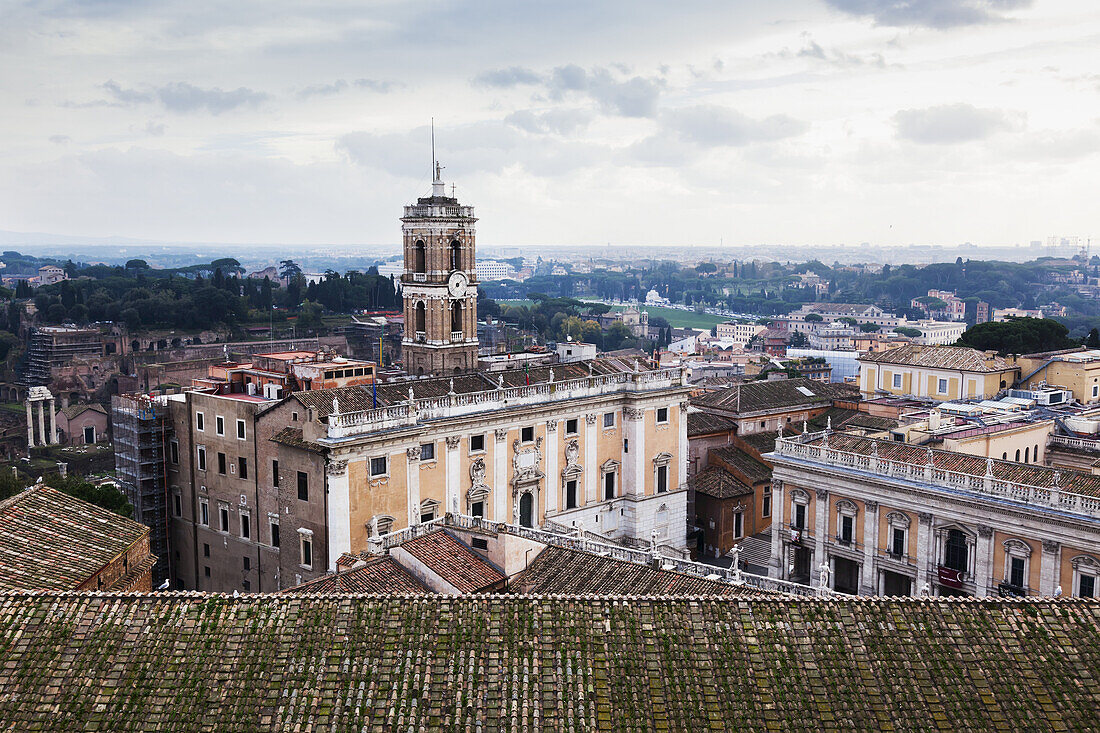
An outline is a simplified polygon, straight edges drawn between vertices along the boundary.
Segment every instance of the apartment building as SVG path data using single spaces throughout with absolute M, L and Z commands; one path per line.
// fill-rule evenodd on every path
M 1083 404 L 1094 404 L 1100 402 L 1100 350 L 1079 348 L 1071 350 L 1023 355 L 1013 361 L 1020 366 L 1022 373 L 1019 380 L 1021 388 L 1034 389 L 1047 385 L 1054 385 L 1072 391 L 1074 399 Z
M 728 339 L 742 346 L 747 345 L 753 338 L 767 330 L 766 326 L 753 323 L 746 323 L 731 321 L 716 325 L 716 336 L 720 339 Z
M 835 591 L 872 595 L 1064 596 L 1097 597 L 1100 586 L 1100 477 L 826 431 L 778 439 L 769 459 L 773 464 L 773 522 L 786 530 L 772 533 L 772 575 L 805 583 L 825 572 Z

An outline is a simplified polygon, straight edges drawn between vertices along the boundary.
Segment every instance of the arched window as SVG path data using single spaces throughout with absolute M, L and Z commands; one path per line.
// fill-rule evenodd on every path
M 453 301 L 451 308 L 451 329 L 452 333 L 463 331 L 463 311 L 461 301 Z
M 1039 462 L 1039 445 L 1035 444 L 1032 455 L 1034 462 Z
M 418 240 L 414 245 L 413 260 L 413 271 L 416 273 L 426 273 L 426 257 L 425 253 L 426 249 L 425 244 L 422 240 Z
M 1007 460 L 1007 452 L 1003 452 L 1002 455 L 1002 460 Z
M 1021 454 L 1019 449 L 1018 448 L 1015 452 L 1015 461 L 1019 463 L 1021 456 Z
M 533 503 L 534 499 L 531 492 L 525 492 L 520 499 L 520 522 L 521 526 L 530 528 L 533 527 L 534 509 Z
M 1030 460 L 1030 447 L 1025 447 L 1024 458 L 1024 462 L 1029 464 Z
M 416 304 L 415 315 L 415 331 L 422 333 L 426 330 L 425 326 L 426 320 L 426 308 L 424 302 L 421 301 Z
M 949 568 L 965 573 L 968 569 L 968 548 L 966 535 L 961 530 L 955 529 L 948 530 L 945 548 L 944 565 Z
M 450 247 L 450 254 L 451 270 L 463 270 L 462 263 L 461 243 L 457 240 L 452 240 Z

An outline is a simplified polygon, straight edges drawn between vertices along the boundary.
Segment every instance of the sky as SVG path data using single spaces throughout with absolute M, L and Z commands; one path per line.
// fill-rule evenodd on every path
M 432 118 L 444 178 L 462 202 L 476 207 L 481 245 L 746 245 L 774 251 L 788 245 L 1012 244 L 1058 235 L 1099 236 L 1096 199 L 1100 165 L 1100 4 L 1093 0 L 556 0 L 376 0 L 139 2 L 135 0 L 5 0 L 0 12 L 0 230 L 185 242 L 339 244 L 399 242 L 401 207 L 430 191 Z

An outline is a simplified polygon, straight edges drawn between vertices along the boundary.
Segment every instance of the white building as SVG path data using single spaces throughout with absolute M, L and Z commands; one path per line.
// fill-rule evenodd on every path
M 515 279 L 517 273 L 510 263 L 490 260 L 476 262 L 475 269 L 478 280 L 483 282 L 492 280 Z
M 952 345 L 956 343 L 968 327 L 964 322 L 954 321 L 943 321 L 921 320 L 920 321 L 903 323 L 906 327 L 918 329 L 922 335 L 913 339 L 916 343 L 924 345 Z
M 716 325 L 716 335 L 718 338 L 731 340 L 739 345 L 744 346 L 748 344 L 755 336 L 768 329 L 766 326 L 753 323 L 744 323 L 732 321 Z
M 595 344 L 569 341 L 570 342 L 558 342 L 556 350 L 559 362 L 564 363 L 593 359 L 596 358 L 597 348 Z

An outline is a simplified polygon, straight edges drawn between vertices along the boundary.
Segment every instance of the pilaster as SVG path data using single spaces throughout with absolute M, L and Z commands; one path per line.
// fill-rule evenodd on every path
M 914 595 L 920 595 L 925 584 L 930 584 L 930 571 L 936 560 L 931 555 L 931 528 L 933 517 L 931 513 L 921 512 L 918 515 L 917 538 L 917 555 L 916 562 L 917 570 L 916 581 L 914 585 Z
M 623 434 L 628 443 L 628 450 L 624 449 L 622 457 L 623 475 L 622 495 L 628 494 L 641 496 L 645 494 L 646 473 L 645 458 L 645 410 L 626 406 L 623 410 Z
M 457 513 L 459 508 L 460 474 L 459 470 L 460 458 L 459 451 L 461 440 L 458 436 L 447 436 L 446 441 L 445 466 L 445 512 Z
M 770 563 L 772 576 L 781 579 L 785 578 L 784 546 L 783 539 L 786 528 L 785 510 L 786 500 L 783 480 L 773 479 L 772 484 L 772 511 L 771 534 L 771 552 Z
M 559 498 L 561 491 L 561 477 L 558 472 L 559 451 L 558 442 L 558 421 L 556 418 L 546 421 L 546 455 L 545 500 L 545 513 L 557 512 Z
M 1039 591 L 1040 595 L 1047 597 L 1053 596 L 1056 588 L 1059 584 L 1058 580 L 1060 565 L 1061 546 L 1059 542 L 1053 541 L 1042 541 L 1042 548 L 1040 574 L 1040 584 Z
M 993 564 L 993 537 L 994 533 L 992 527 L 985 525 L 978 525 L 978 537 L 975 548 L 976 550 L 974 580 L 977 597 L 984 597 L 990 595 L 991 579 Z
M 327 509 L 327 533 L 328 571 L 335 571 L 338 558 L 343 554 L 351 551 L 351 533 L 350 490 L 346 460 L 330 459 L 326 465 Z M 315 557 L 314 564 L 318 564 Z M 315 552 L 319 549 L 314 547 Z
M 508 430 L 501 428 L 494 430 L 493 463 L 493 501 L 494 509 L 493 520 L 499 522 L 511 522 L 511 513 L 508 506 L 508 501 L 511 494 L 507 481 L 507 461 L 506 442 Z
M 408 515 L 407 520 L 410 527 L 420 522 L 420 506 L 421 502 L 419 481 L 421 454 L 421 449 L 419 445 L 406 449 L 407 464 L 406 473 L 407 511 Z
M 817 566 L 824 562 L 826 557 L 824 541 L 828 530 L 829 500 L 829 493 L 827 489 L 817 489 L 816 493 L 815 516 L 815 553 L 811 570 L 811 579 L 815 578 Z
M 588 505 L 597 502 L 597 483 L 599 470 L 597 463 L 597 415 L 589 412 L 585 417 L 585 453 L 584 472 L 585 504 Z
M 874 561 L 878 546 L 878 502 L 868 500 L 864 502 L 863 563 L 861 569 L 861 595 L 876 595 L 878 589 Z
M 35 447 L 34 434 L 34 430 L 32 408 L 32 403 L 28 399 L 25 403 L 26 410 L 27 426 L 28 449 Z

